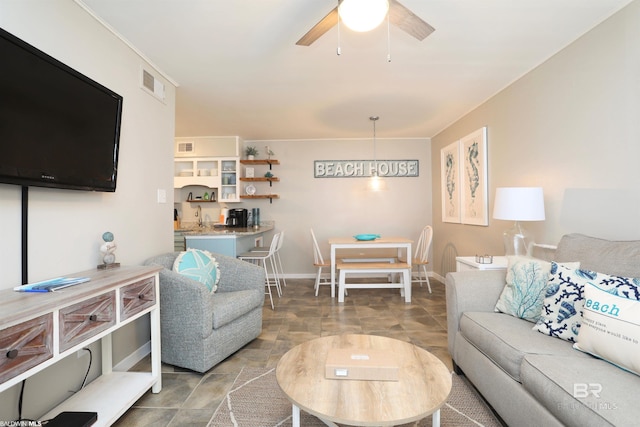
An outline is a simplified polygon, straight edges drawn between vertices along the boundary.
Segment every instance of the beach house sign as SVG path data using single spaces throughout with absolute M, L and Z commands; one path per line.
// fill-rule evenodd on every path
M 318 160 L 314 162 L 314 178 L 346 178 L 371 177 L 376 170 L 379 177 L 419 177 L 419 160 Z

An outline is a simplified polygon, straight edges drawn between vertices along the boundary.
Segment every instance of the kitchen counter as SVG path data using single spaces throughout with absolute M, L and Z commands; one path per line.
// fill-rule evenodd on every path
M 186 244 L 186 248 L 190 248 L 206 250 L 213 253 L 219 253 L 229 256 L 236 257 L 240 254 L 248 251 L 256 246 L 262 246 L 266 244 L 263 237 L 264 233 L 271 232 L 274 228 L 274 224 L 264 224 L 259 229 L 247 228 L 225 228 L 204 227 L 196 229 L 191 228 L 185 229 L 183 233 Z
M 272 224 L 265 225 L 261 225 L 259 229 L 255 229 L 252 227 L 247 228 L 241 227 L 228 227 L 224 226 L 220 227 L 207 226 L 201 227 L 180 229 L 175 231 L 182 232 L 185 237 L 189 236 L 193 237 L 202 236 L 251 236 L 261 234 L 273 230 L 275 226 Z

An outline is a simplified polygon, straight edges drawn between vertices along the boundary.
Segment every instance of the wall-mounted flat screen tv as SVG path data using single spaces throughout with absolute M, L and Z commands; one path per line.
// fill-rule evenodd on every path
M 115 191 L 116 183 L 123 98 L 114 92 L 0 28 L 0 183 L 109 192 Z

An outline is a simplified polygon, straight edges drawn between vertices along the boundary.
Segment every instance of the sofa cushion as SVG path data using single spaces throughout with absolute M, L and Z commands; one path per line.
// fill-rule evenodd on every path
M 528 353 L 543 354 L 572 355 L 576 357 L 588 358 L 592 357 L 572 348 L 570 343 L 560 340 L 553 340 L 532 330 L 530 322 L 506 314 L 486 312 L 465 312 L 462 316 L 460 322 L 460 333 L 472 344 L 515 380 L 520 382 L 520 368 L 523 357 Z
M 640 417 L 640 406 L 633 397 L 640 388 L 640 378 L 603 361 L 592 357 L 582 358 L 568 356 L 526 355 L 523 361 L 521 373 L 523 387 L 531 394 L 566 426 L 625 426 L 636 425 Z
M 506 284 L 496 304 L 495 311 L 501 312 L 533 322 L 537 321 L 540 315 L 544 293 L 547 284 L 551 263 L 526 257 L 514 256 L 508 257 L 508 264 L 506 276 Z
M 203 283 L 211 292 L 215 292 L 220 278 L 220 270 L 218 264 L 212 254 L 206 250 L 194 249 L 190 249 L 180 253 L 175 260 L 173 267 L 174 271 L 201 283 Z
M 586 284 L 584 289 L 585 299 L 582 323 L 575 348 L 602 358 L 623 368 L 640 375 L 640 301 L 619 296 L 603 290 L 591 284 Z
M 562 237 L 555 253 L 555 262 L 564 262 L 581 261 L 581 268 L 615 275 L 640 277 L 640 241 L 613 241 L 596 238 L 580 234 L 567 234 Z
M 506 283 L 494 310 L 533 322 L 537 322 L 540 318 L 545 292 L 552 266 L 551 262 L 520 256 L 509 256 L 506 277 Z M 572 263 L 566 267 L 576 268 L 580 267 L 579 263 Z
M 584 288 L 586 284 L 594 284 L 600 288 L 624 297 L 636 300 L 640 299 L 640 279 L 605 274 L 583 269 L 572 270 L 560 265 L 550 277 L 543 305 L 542 316 L 533 328 L 547 335 L 576 342 L 582 321 L 584 301 Z
M 220 292 L 211 297 L 213 320 L 212 329 L 217 329 L 231 322 L 258 307 L 262 307 L 264 300 L 264 292 L 253 290 L 241 290 L 233 292 Z
M 581 321 L 583 302 L 584 302 L 582 277 L 584 273 L 580 270 L 575 270 L 556 263 L 557 267 L 552 267 L 553 272 L 549 278 L 542 307 L 541 316 L 533 329 L 547 335 L 572 342 L 576 341 Z

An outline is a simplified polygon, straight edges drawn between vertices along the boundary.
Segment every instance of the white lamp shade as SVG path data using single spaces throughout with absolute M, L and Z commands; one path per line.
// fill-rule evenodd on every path
M 519 221 L 540 221 L 545 220 L 543 189 L 539 187 L 504 187 L 496 189 L 493 216 L 494 219 Z
M 389 8 L 388 0 L 343 0 L 340 4 L 338 8 L 339 15 L 341 19 L 346 26 L 354 31 L 361 32 L 369 31 L 377 27 L 384 20 Z

